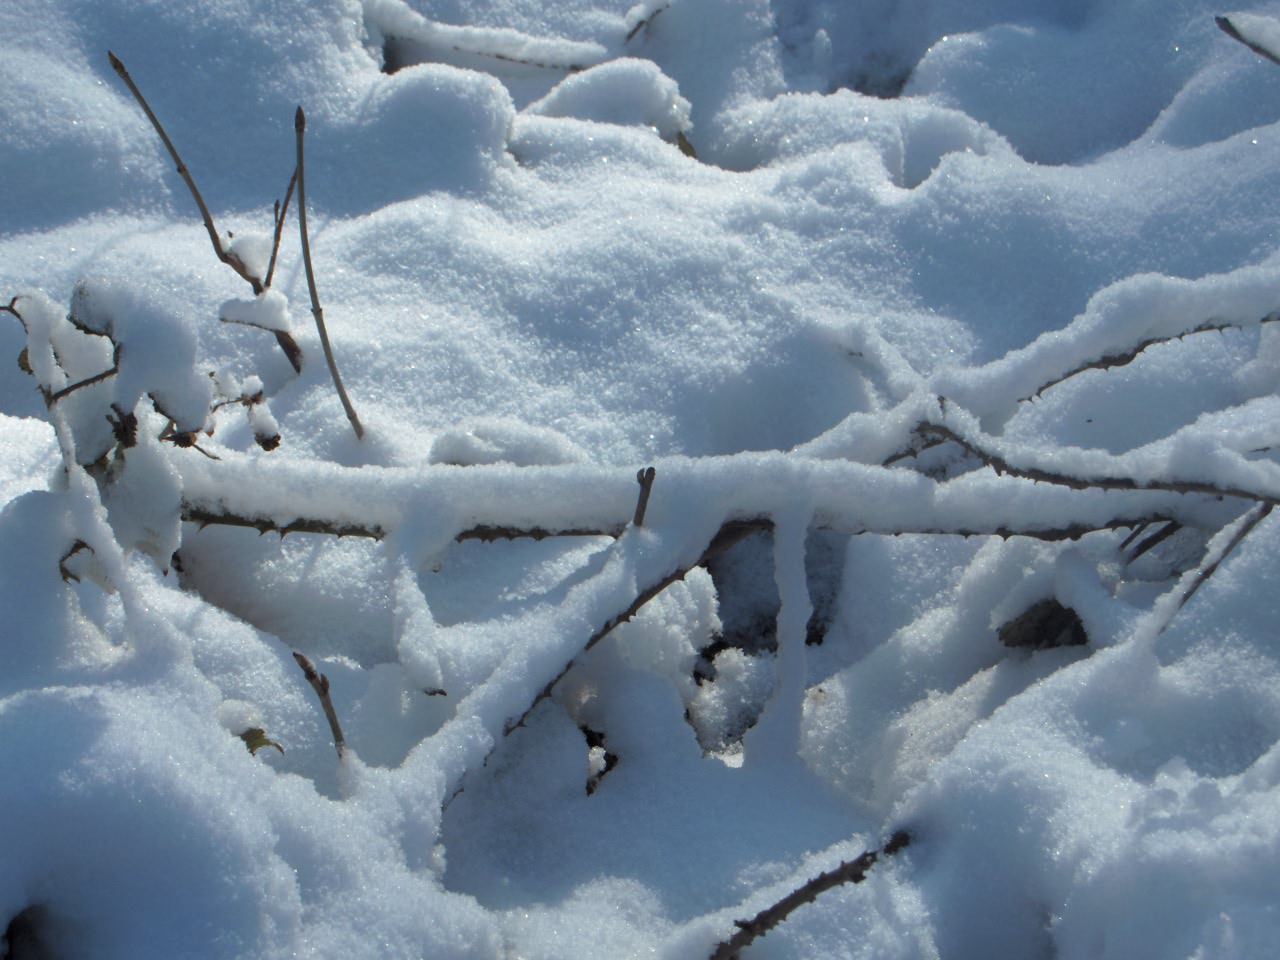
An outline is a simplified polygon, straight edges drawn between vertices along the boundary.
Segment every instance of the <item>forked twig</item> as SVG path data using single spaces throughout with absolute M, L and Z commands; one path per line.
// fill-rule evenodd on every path
M 340 759 L 344 756 L 345 739 L 330 697 L 330 688 L 327 676 L 318 672 L 312 663 L 304 654 L 294 651 L 292 655 L 302 670 L 306 679 L 318 696 L 330 727 L 336 749 Z
M 818 895 L 836 886 L 848 883 L 857 884 L 863 881 L 871 867 L 882 857 L 891 856 L 910 845 L 911 837 L 904 831 L 899 831 L 879 850 L 869 850 L 853 860 L 844 862 L 810 880 L 775 903 L 762 910 L 749 920 L 734 922 L 738 929 L 734 935 L 718 944 L 708 960 L 737 960 L 741 951 L 782 922 L 798 908 L 815 901 Z
M 640 490 L 633 518 L 633 525 L 640 528 L 643 524 L 652 487 L 656 474 L 655 468 L 651 466 L 638 470 L 637 481 L 640 486 Z
M 142 109 L 170 155 L 179 174 L 186 184 L 198 208 L 215 253 L 219 260 L 231 267 L 243 279 L 249 283 L 255 295 L 260 295 L 269 285 L 253 274 L 239 257 L 225 248 L 213 221 L 212 216 L 190 172 L 154 111 L 132 78 L 122 61 L 112 52 L 108 50 L 108 57 L 113 69 L 121 78 Z M 302 354 L 292 336 L 286 331 L 277 330 L 272 333 L 296 372 L 300 373 Z
M 265 287 L 270 288 L 272 282 L 284 224 L 297 180 L 297 171 L 295 167 L 288 183 L 283 203 L 277 200 L 274 206 L 274 222 L 273 243 L 266 276 L 264 282 Z
M 364 430 L 347 394 L 339 373 L 328 336 L 318 295 L 310 252 L 307 223 L 305 192 L 304 149 L 305 113 L 300 105 L 295 114 L 296 148 L 297 157 L 296 174 L 301 243 L 305 270 L 313 313 L 327 364 L 342 405 L 358 439 L 363 439 Z

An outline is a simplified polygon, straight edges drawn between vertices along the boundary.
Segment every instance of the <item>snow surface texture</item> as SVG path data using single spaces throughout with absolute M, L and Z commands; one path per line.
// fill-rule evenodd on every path
M 9 0 L 0 7 L 0 307 L 0 354 L 22 358 L 0 382 L 0 611 L 0 949 L 12 957 L 698 958 L 806 880 L 907 830 L 911 845 L 798 911 L 742 953 L 759 958 L 1263 958 L 1280 938 L 1280 523 L 1269 512 L 1280 495 L 1280 67 L 1280 2 L 1228 14 L 1196 0 L 859 0 L 281 0 Z M 338 362 L 367 434 L 355 439 L 322 361 L 291 207 L 271 288 L 258 295 L 216 260 L 185 185 L 105 55 L 122 57 L 198 180 L 229 252 L 262 278 L 294 157 L 294 107 L 307 108 L 307 199 L 316 276 Z M 293 650 L 315 662 L 343 731 L 340 751 Z M 658 469 L 643 525 L 633 524 L 637 466 Z M 298 375 L 277 343 L 292 330 L 305 357 Z M 543 537 L 491 541 L 497 527 Z

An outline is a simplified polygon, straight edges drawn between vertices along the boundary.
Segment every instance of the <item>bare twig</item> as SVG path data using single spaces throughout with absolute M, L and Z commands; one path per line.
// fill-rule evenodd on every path
M 655 10 L 648 16 L 638 21 L 628 32 L 624 39 L 624 43 L 628 43 L 644 29 L 650 26 L 657 17 L 667 9 L 670 4 L 665 4 Z
M 673 583 L 683 579 L 692 570 L 705 564 L 752 533 L 772 527 L 772 521 L 765 519 L 730 521 L 721 527 L 698 559 L 693 564 L 673 570 L 643 590 L 626 609 L 609 620 L 587 640 L 579 654 L 570 660 L 543 688 L 517 719 L 508 722 L 505 733 L 509 734 L 523 725 L 536 707 L 551 696 L 554 688 L 577 662 L 577 657 L 589 651 L 621 624 L 629 621 L 646 604 Z
M 639 527 L 643 525 L 645 515 L 653 483 L 657 472 L 654 467 L 650 466 L 637 472 L 637 482 L 641 485 L 633 520 L 633 525 Z
M 816 519 L 812 527 L 854 535 L 869 533 L 885 535 L 947 535 L 963 537 L 994 536 L 1002 539 L 1025 538 L 1048 542 L 1073 541 L 1092 533 L 1166 522 L 1172 519 L 1168 515 L 1148 513 L 1130 516 L 1119 515 L 1103 523 L 1079 523 L 1041 527 L 1011 527 L 999 525 L 983 528 L 935 526 L 887 531 L 866 529 L 863 525 L 840 522 L 838 518 Z M 389 531 L 376 524 L 362 524 L 316 517 L 297 517 L 285 522 L 270 517 L 239 515 L 224 509 L 187 501 L 182 506 L 182 520 L 203 526 L 222 525 L 254 529 L 261 533 L 310 533 L 342 537 L 349 536 L 382 540 Z M 627 525 L 620 523 L 589 528 L 581 527 L 558 529 L 493 525 L 478 525 L 459 532 L 454 539 L 459 542 L 474 540 L 485 542 L 518 539 L 539 540 L 562 537 L 620 537 Z M 762 530 L 768 522 L 761 518 L 748 518 L 737 522 L 757 525 Z
M 1263 503 L 1279 503 L 1276 497 L 1245 489 L 1189 480 L 1140 480 L 1130 477 L 1102 476 L 1078 477 L 1033 467 L 1019 467 L 1009 463 L 998 455 L 984 449 L 947 427 L 938 424 L 924 423 L 916 428 L 921 435 L 929 435 L 956 443 L 998 473 L 1080 490 L 1093 489 L 1135 491 L 1141 490 L 1160 491 L 1188 494 L 1198 493 L 1219 496 L 1231 496 Z
M 24 330 L 27 330 L 27 324 L 21 313 L 16 308 L 16 304 L 21 297 L 20 295 L 14 295 L 7 305 L 0 305 L 0 312 L 6 312 L 11 314 L 17 318 L 22 325 Z
M 1135 525 L 1130 533 L 1121 543 L 1118 548 L 1121 553 L 1148 528 L 1150 522 L 1145 522 Z
M 273 244 L 266 276 L 263 282 L 264 288 L 270 288 L 272 283 L 285 220 L 297 179 L 297 169 L 295 168 L 288 183 L 283 203 L 276 201 L 274 207 L 274 221 Z
M 363 439 L 364 430 L 344 388 L 329 341 L 318 296 L 310 252 L 307 224 L 305 192 L 304 149 L 305 113 L 300 105 L 295 115 L 297 165 L 296 170 L 300 232 L 305 270 L 313 313 L 327 364 L 342 405 L 358 439 Z
M 359 524 L 316 518 L 299 517 L 284 523 L 269 518 L 238 515 L 224 510 L 216 510 L 184 502 L 182 510 L 182 520 L 202 526 L 232 526 L 257 530 L 261 534 L 274 532 L 284 536 L 291 533 L 306 533 L 328 535 L 339 537 L 357 537 L 381 540 L 387 536 L 387 530 L 376 524 Z M 537 527 L 526 528 L 490 525 L 475 526 L 459 532 L 454 539 L 459 542 L 474 540 L 484 542 L 519 539 L 541 540 L 556 537 L 620 537 L 625 528 L 624 524 L 610 527 L 554 530 Z
M 568 528 L 560 530 L 553 530 L 537 527 L 524 528 L 507 526 L 481 525 L 462 531 L 454 538 L 458 541 L 477 540 L 483 542 L 492 542 L 500 540 L 525 539 L 541 540 L 556 537 L 610 537 L 615 539 L 621 536 L 625 529 L 624 525 L 595 528 Z
M 910 845 L 910 835 L 900 830 L 879 850 L 867 851 L 854 860 L 843 862 L 834 868 L 815 877 L 777 902 L 762 910 L 749 920 L 734 922 L 738 929 L 734 935 L 718 944 L 710 956 L 710 960 L 737 960 L 741 951 L 785 920 L 790 914 L 800 907 L 815 901 L 818 895 L 836 886 L 848 883 L 861 883 L 872 866 L 882 857 L 891 856 Z
M 108 57 L 112 67 L 124 82 L 142 109 L 166 148 L 176 166 L 177 171 L 186 184 L 199 210 L 215 253 L 219 260 L 231 267 L 241 278 L 248 282 L 256 295 L 260 295 L 269 284 L 265 284 L 253 274 L 239 257 L 224 247 L 209 210 L 188 169 L 160 121 L 121 60 L 112 52 L 108 50 Z M 287 331 L 273 331 L 278 343 L 296 372 L 301 372 L 301 352 L 293 338 Z
M 224 247 L 209 210 L 188 169 L 158 118 L 120 59 L 112 52 L 108 51 L 108 58 L 113 69 L 119 75 L 141 107 L 175 163 L 177 171 L 184 181 L 198 207 L 215 253 L 220 260 L 225 263 L 253 287 L 255 293 L 261 293 L 263 288 L 261 281 L 251 273 L 243 262 Z
M 1147 349 L 1153 346 L 1179 340 L 1191 335 L 1209 332 L 1221 332 L 1231 329 L 1243 329 L 1254 324 L 1247 324 L 1209 321 L 1177 335 L 1149 338 L 1122 352 L 1106 355 L 1097 360 L 1082 364 L 1040 386 L 1031 396 L 1020 398 L 1020 403 L 1038 398 L 1048 389 L 1086 371 L 1095 369 L 1104 370 L 1125 366 L 1133 361 Z M 1255 322 L 1260 325 L 1280 320 L 1280 312 L 1273 312 Z
M 889 456 L 881 462 L 881 466 L 888 467 L 899 461 L 915 457 L 927 450 L 941 445 L 945 441 L 938 439 L 934 439 L 921 444 L 913 444 Z
M 67 567 L 67 562 L 74 556 L 84 550 L 94 553 L 93 548 L 86 541 L 77 538 L 72 545 L 62 556 L 59 561 L 59 572 L 64 582 L 80 582 L 80 578 Z
M 1154 533 L 1142 540 L 1134 549 L 1127 562 L 1131 563 L 1177 532 L 1182 529 L 1182 524 L 1176 521 L 1169 521 Z
M 1201 570 L 1188 589 L 1179 600 L 1178 609 L 1183 607 L 1206 581 L 1210 578 L 1220 565 L 1255 527 L 1263 519 L 1272 511 L 1274 503 L 1260 504 L 1241 525 L 1224 548 L 1219 556 Z
M 294 651 L 293 656 L 303 672 L 306 679 L 318 696 L 331 730 L 335 746 L 340 759 L 344 756 L 345 740 L 330 695 L 329 682 L 327 676 L 317 672 L 313 664 L 304 654 Z
M 119 363 L 120 347 L 116 343 L 113 367 L 102 372 L 69 385 L 46 395 L 46 406 L 52 406 L 73 392 L 103 381 L 119 373 Z

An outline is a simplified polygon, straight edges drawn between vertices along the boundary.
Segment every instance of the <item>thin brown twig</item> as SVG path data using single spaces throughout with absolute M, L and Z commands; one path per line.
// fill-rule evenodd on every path
M 344 756 L 345 739 L 330 697 L 330 685 L 326 675 L 318 673 L 311 661 L 301 653 L 294 651 L 292 655 L 302 670 L 306 679 L 316 693 L 319 699 L 332 733 L 335 746 L 340 759 Z
M 882 857 L 890 857 L 911 844 L 910 834 L 898 830 L 882 848 L 865 852 L 854 860 L 842 862 L 834 868 L 818 875 L 770 906 L 762 910 L 749 920 L 734 922 L 738 929 L 731 937 L 719 943 L 708 960 L 737 960 L 742 950 L 777 926 L 797 909 L 815 901 L 820 894 L 836 886 L 848 883 L 857 884 L 862 882 L 871 868 Z
M 887 535 L 943 535 L 963 537 L 991 536 L 1003 539 L 1024 538 L 1048 542 L 1075 541 L 1088 534 L 1170 521 L 1168 514 L 1156 513 L 1133 516 L 1118 516 L 1102 523 L 1080 523 L 1041 527 L 1011 527 L 1003 525 L 981 528 L 936 526 L 893 531 L 869 530 L 859 524 L 845 524 L 836 519 L 815 519 L 812 527 L 854 535 L 866 534 Z M 271 517 L 242 515 L 188 501 L 183 503 L 182 520 L 202 526 L 229 526 L 253 529 L 261 533 L 308 533 L 344 537 L 348 536 L 382 540 L 389 532 L 380 525 L 353 523 L 317 517 L 299 517 L 283 522 Z M 473 540 L 489 543 L 502 540 L 527 539 L 539 540 L 563 537 L 620 537 L 626 528 L 625 522 L 609 525 L 555 529 L 533 526 L 476 525 L 459 532 L 454 539 L 458 542 Z M 768 521 L 762 518 L 749 518 L 735 522 L 755 525 L 762 530 Z
M 325 326 L 315 281 L 308 238 L 305 191 L 304 152 L 305 115 L 300 105 L 295 114 L 296 147 L 297 159 L 296 172 L 301 243 L 306 277 L 314 316 L 325 358 L 340 401 L 358 439 L 363 439 L 364 429 L 347 394 L 339 373 Z
M 1280 320 L 1280 312 L 1273 312 L 1257 321 L 1248 323 L 1206 322 L 1194 328 L 1175 335 L 1145 339 L 1129 349 L 1119 353 L 1106 355 L 1094 361 L 1090 361 L 1068 371 L 1042 385 L 1030 396 L 1020 398 L 1019 402 L 1027 402 L 1039 398 L 1046 390 L 1088 370 L 1107 370 L 1128 365 L 1150 347 L 1183 339 L 1188 336 L 1208 332 L 1221 332 L 1231 329 L 1243 329 L 1248 326 L 1265 324 Z
M 654 467 L 650 466 L 637 471 L 637 481 L 640 486 L 640 490 L 633 518 L 633 525 L 637 527 L 643 526 L 643 524 L 652 487 L 657 472 Z
M 1135 525 L 1130 533 L 1121 543 L 1118 548 L 1121 553 L 1135 540 L 1143 533 L 1150 524 L 1145 522 Z
M 184 502 L 182 510 L 182 520 L 201 526 L 231 526 L 257 530 L 261 534 L 273 532 L 284 536 L 293 533 L 306 533 L 345 537 L 357 537 L 378 540 L 385 539 L 388 531 L 380 525 L 352 523 L 316 518 L 299 517 L 284 523 L 274 519 L 239 515 L 223 510 L 216 510 Z M 620 524 L 612 527 L 552 529 L 537 527 L 518 527 L 491 525 L 480 525 L 460 531 L 454 538 L 457 542 L 471 541 L 492 542 L 503 540 L 524 539 L 539 540 L 562 537 L 620 537 L 626 525 Z
M 112 67 L 126 85 L 142 109 L 164 145 L 176 166 L 177 171 L 187 186 L 198 208 L 215 253 L 218 259 L 230 267 L 251 286 L 255 295 L 260 295 L 267 285 L 252 273 L 240 258 L 225 248 L 214 224 L 212 216 L 188 168 L 149 103 L 136 84 L 123 63 L 113 52 L 108 51 L 108 57 Z M 279 345 L 297 373 L 301 372 L 301 352 L 293 338 L 287 331 L 273 331 Z
M 1177 521 L 1170 520 L 1158 530 L 1141 541 L 1134 549 L 1127 562 L 1131 563 L 1182 529 L 1182 524 Z
M 24 330 L 27 330 L 27 324 L 21 313 L 16 308 L 16 303 L 23 298 L 19 295 L 14 295 L 7 305 L 0 305 L 0 312 L 6 312 L 11 314 L 16 317 L 23 327 Z
M 916 428 L 918 433 L 932 436 L 956 443 L 1000 474 L 1082 490 L 1092 489 L 1134 491 L 1159 491 L 1186 494 L 1204 494 L 1236 497 L 1263 503 L 1280 502 L 1276 497 L 1246 489 L 1190 480 L 1139 480 L 1131 477 L 1115 476 L 1078 477 L 1033 467 L 1016 466 L 945 426 L 925 422 Z
M 50 407 L 72 393 L 84 388 L 103 381 L 119 373 L 118 348 L 117 349 L 117 359 L 111 368 L 62 388 L 55 392 L 46 395 L 46 405 Z
M 1274 503 L 1264 503 L 1255 509 L 1252 515 L 1244 521 L 1217 558 L 1201 570 L 1187 590 L 1179 600 L 1178 609 L 1182 608 L 1243 540 L 1273 509 Z
M 288 183 L 283 203 L 276 201 L 275 206 L 273 244 L 266 275 L 262 285 L 266 288 L 271 287 L 281 241 L 284 224 L 297 180 L 297 169 L 295 168 Z
M 773 522 L 765 519 L 730 521 L 725 523 L 715 535 L 698 559 L 690 565 L 673 570 L 643 590 L 626 609 L 609 620 L 588 639 L 579 653 L 569 660 L 556 675 L 542 689 L 517 719 L 508 722 L 504 732 L 508 735 L 518 728 L 523 726 L 536 707 L 551 696 L 554 688 L 573 667 L 581 655 L 589 651 L 617 627 L 633 618 L 642 607 L 672 584 L 683 579 L 690 571 L 705 564 L 754 532 L 770 528 Z
M 253 287 L 255 294 L 261 293 L 263 288 L 262 282 L 252 274 L 240 259 L 224 247 L 209 210 L 190 172 L 151 106 L 134 81 L 123 63 L 113 52 L 108 51 L 108 58 L 113 69 L 119 75 L 141 107 L 175 163 L 177 171 L 186 184 L 199 210 L 216 255 L 221 261 L 229 266 L 240 276 Z

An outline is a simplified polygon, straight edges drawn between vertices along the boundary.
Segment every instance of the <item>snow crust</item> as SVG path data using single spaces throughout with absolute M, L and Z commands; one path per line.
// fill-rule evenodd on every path
M 1226 15 L 1237 44 L 1205 3 L 838 0 L 285 0 L 260 7 L 231 0 L 12 0 L 0 7 L 0 184 L 0 450 L 0 955 L 20 957 L 699 957 L 808 879 L 908 831 L 910 846 L 804 907 L 744 951 L 744 957 L 1262 958 L 1275 952 L 1280 835 L 1279 495 L 1280 179 L 1280 6 L 1268 0 Z M 329 341 L 366 433 L 358 440 L 343 413 L 309 311 L 295 207 L 287 210 L 272 288 L 256 295 L 217 259 L 184 183 L 105 54 L 122 57 L 185 159 L 233 256 L 262 278 L 295 153 L 294 108 L 305 106 L 309 235 Z M 1007 627 L 1039 608 L 1068 611 L 1087 642 L 1044 649 L 1006 647 Z M 341 752 L 293 652 L 313 660 L 343 728 Z M 643 524 L 635 523 L 638 467 L 657 469 Z M 293 334 L 305 361 L 297 374 L 274 333 Z

